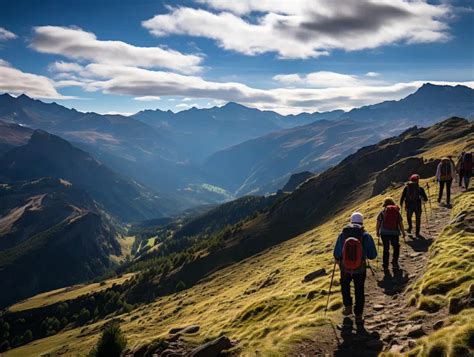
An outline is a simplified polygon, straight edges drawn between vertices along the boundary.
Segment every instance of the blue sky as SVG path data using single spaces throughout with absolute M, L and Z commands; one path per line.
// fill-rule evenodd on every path
M 229 1 L 221 0 L 169 1 L 99 1 L 1 0 L 0 20 L 0 92 L 21 93 L 85 111 L 131 113 L 147 108 L 182 110 L 191 106 L 206 107 L 234 101 L 253 107 L 276 110 L 282 113 L 297 113 L 303 111 L 320 111 L 341 108 L 346 109 L 387 99 L 398 99 L 413 91 L 424 81 L 473 84 L 474 78 L 474 12 L 470 1 L 379 1 L 305 0 L 264 2 L 256 0 Z

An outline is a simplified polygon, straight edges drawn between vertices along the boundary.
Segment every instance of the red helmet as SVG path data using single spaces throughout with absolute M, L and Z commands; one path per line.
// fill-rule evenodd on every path
M 410 181 L 413 182 L 418 182 L 420 178 L 421 177 L 417 174 L 412 174 L 410 177 Z

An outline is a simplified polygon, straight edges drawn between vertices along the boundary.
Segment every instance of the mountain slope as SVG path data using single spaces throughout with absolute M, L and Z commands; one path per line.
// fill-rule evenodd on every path
M 2 293 L 0 297 L 0 307 L 36 293 L 72 284 L 95 277 L 113 266 L 110 255 L 121 256 L 121 248 L 116 238 L 117 234 L 116 228 L 86 193 L 63 180 L 45 178 L 40 180 L 11 184 L 1 184 L 0 191 L 0 278 L 2 282 Z
M 399 136 L 361 150 L 327 173 L 342 194 L 334 196 L 334 201 L 325 198 L 334 192 L 318 176 L 309 180 L 267 212 L 244 224 L 242 230 L 228 240 L 225 249 L 205 256 L 201 251 L 202 263 L 207 263 L 207 273 L 202 274 L 199 282 L 194 285 L 187 281 L 187 289 L 167 296 L 153 298 L 133 311 L 118 315 L 123 329 L 136 351 L 159 350 L 163 339 L 169 348 L 178 350 L 188 343 L 206 341 L 225 334 L 239 343 L 233 352 L 248 355 L 298 355 L 307 344 L 320 349 L 315 353 L 343 353 L 344 344 L 337 346 L 335 325 L 341 322 L 340 309 L 342 304 L 336 279 L 327 315 L 323 315 L 333 265 L 332 252 L 336 233 L 345 225 L 354 209 L 362 211 L 366 217 L 366 229 L 373 234 L 376 217 L 386 196 L 399 197 L 405 181 L 410 173 L 415 169 L 431 181 L 437 158 L 448 153 L 456 154 L 474 145 L 473 124 L 459 119 L 452 119 L 427 129 L 413 129 Z M 71 327 L 55 335 L 10 351 L 5 355 L 53 353 L 67 354 L 79 350 L 89 351 L 101 329 L 111 317 L 99 322 L 93 322 L 87 327 Z M 176 343 L 169 334 L 170 328 L 198 325 L 200 330 L 190 337 L 185 336 Z M 446 323 L 454 322 L 447 331 L 455 331 L 459 337 L 470 322 L 462 318 L 470 309 L 461 314 L 452 314 Z M 376 332 L 389 327 L 378 323 L 381 314 L 369 316 L 370 332 Z M 459 273 L 448 253 L 443 255 L 441 266 L 454 274 Z M 375 344 L 365 352 L 376 354 L 385 346 L 370 334 L 362 343 L 375 340 Z M 402 251 L 402 257 L 419 266 L 419 251 Z M 300 210 L 292 213 L 285 210 L 306 202 L 307 215 L 302 215 Z M 418 249 L 426 243 L 413 239 L 408 249 Z M 304 276 L 320 269 L 325 270 L 309 282 Z M 196 263 L 189 266 L 188 272 L 195 273 L 204 266 Z M 463 203 L 459 206 L 455 197 L 455 212 L 470 209 Z M 377 181 L 386 183 L 382 193 L 374 187 Z M 466 241 L 453 239 L 450 245 L 464 245 Z M 346 180 L 351 171 L 356 182 L 348 184 Z M 409 276 L 409 284 L 413 284 L 417 276 Z M 315 204 L 315 211 L 307 210 L 310 203 Z M 371 306 L 379 302 L 371 299 L 366 302 Z M 459 246 L 453 250 L 465 252 L 465 247 Z M 342 174 L 341 180 L 336 179 L 335 173 Z M 463 286 L 469 286 L 470 281 L 462 281 Z M 433 254 L 439 254 L 439 249 L 433 248 Z M 460 202 L 464 202 L 465 194 L 461 194 Z M 328 190 L 317 195 L 325 186 Z M 394 182 L 384 180 L 391 176 Z M 378 290 L 383 294 L 383 289 L 377 285 Z M 423 232 L 427 229 L 423 221 Z M 422 180 L 424 186 L 428 180 Z
M 304 171 L 320 172 L 337 163 L 343 158 L 363 146 L 375 143 L 384 138 L 397 134 L 414 125 L 430 125 L 442 119 L 452 116 L 474 118 L 474 90 L 464 86 L 437 86 L 426 83 L 414 93 L 399 101 L 391 101 L 355 109 L 343 114 L 336 121 L 318 121 L 308 125 L 274 133 L 236 145 L 211 155 L 204 164 L 204 168 L 213 179 L 213 183 L 220 185 L 237 195 L 252 193 L 259 194 L 275 191 L 285 183 L 293 173 Z
M 164 204 L 157 195 L 148 191 L 142 186 L 117 174 L 91 157 L 88 153 L 76 148 L 66 141 L 56 136 L 36 129 L 26 145 L 14 148 L 0 156 L 0 181 L 11 182 L 22 180 L 32 180 L 47 176 L 64 179 L 86 190 L 92 197 L 103 205 L 106 210 L 123 221 L 131 221 L 159 217 L 166 213 L 162 208 Z

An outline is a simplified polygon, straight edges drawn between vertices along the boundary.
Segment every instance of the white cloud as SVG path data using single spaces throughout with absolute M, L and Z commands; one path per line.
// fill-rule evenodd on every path
M 244 84 L 236 82 L 218 82 L 206 80 L 200 77 L 131 67 L 99 64 L 91 64 L 84 67 L 85 80 L 82 87 L 86 90 L 138 97 L 164 97 L 168 96 L 201 99 L 209 99 L 217 103 L 232 101 L 261 109 L 278 111 L 283 114 L 332 110 L 333 109 L 349 109 L 364 105 L 373 104 L 386 100 L 394 100 L 402 98 L 413 92 L 426 81 L 417 81 L 401 83 L 386 83 L 352 75 L 329 72 L 318 72 L 290 77 L 290 81 L 302 81 L 304 86 L 268 89 L 253 88 Z M 183 101 L 176 108 L 188 108 L 194 105 Z M 321 87 L 321 79 L 332 83 L 330 87 Z M 457 84 L 460 82 L 431 82 L 437 84 Z M 474 87 L 474 82 L 467 82 L 463 84 Z
M 365 75 L 368 77 L 378 77 L 380 74 L 381 73 L 375 72 L 367 72 Z
M 31 97 L 49 99 L 69 99 L 73 97 L 64 96 L 57 92 L 54 85 L 55 83 L 47 77 L 35 74 L 23 72 L 20 70 L 13 67 L 5 61 L 0 59 L 0 91 L 1 91 L 17 95 L 22 94 L 26 94 Z
M 244 0 L 239 1 L 209 0 L 198 1 L 207 5 L 208 9 L 187 7 L 171 8 L 169 13 L 157 15 L 141 24 L 156 36 L 164 36 L 176 34 L 205 37 L 215 40 L 222 48 L 250 55 L 273 52 L 284 58 L 303 58 L 316 57 L 330 53 L 333 49 L 354 50 L 368 49 L 399 42 L 417 43 L 445 41 L 449 39 L 449 27 L 446 23 L 452 14 L 452 7 L 446 3 L 430 4 L 425 1 L 383 0 L 375 2 L 368 0 L 303 0 L 281 1 Z M 252 21 L 249 20 L 248 14 L 252 14 Z
M 161 97 L 157 96 L 142 96 L 140 97 L 135 97 L 134 100 L 141 101 L 146 101 L 144 102 L 151 101 L 157 101 L 161 100 Z
M 308 86 L 313 88 L 342 87 L 355 86 L 363 83 L 356 77 L 358 76 L 326 71 L 320 71 L 311 73 L 301 76 L 299 74 L 277 75 L 272 78 L 280 83 L 303 86 Z
M 56 61 L 48 66 L 49 71 L 59 72 L 63 72 L 67 73 L 72 72 L 79 72 L 83 71 L 84 67 L 77 63 L 66 62 L 60 61 Z
M 194 73 L 201 70 L 200 64 L 202 61 L 202 57 L 195 55 L 188 55 L 169 49 L 165 49 L 158 47 L 137 47 L 121 41 L 108 41 L 98 40 L 93 33 L 84 31 L 78 28 L 72 28 L 53 26 L 34 27 L 35 35 L 30 46 L 39 52 L 60 55 L 77 60 L 86 60 L 94 62 L 115 65 L 134 66 L 148 68 L 166 68 L 185 73 Z M 61 62 L 57 63 L 61 66 Z
M 0 41 L 4 41 L 11 40 L 17 38 L 17 35 L 12 32 L 9 31 L 2 27 L 0 27 Z

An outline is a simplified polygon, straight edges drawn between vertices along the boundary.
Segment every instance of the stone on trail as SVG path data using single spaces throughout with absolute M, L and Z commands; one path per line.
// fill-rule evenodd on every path
M 376 311 L 380 311 L 384 309 L 384 305 L 379 304 L 375 304 L 373 307 L 374 310 Z
M 230 349 L 233 346 L 229 338 L 225 336 L 222 336 L 214 340 L 204 344 L 198 347 L 191 352 L 190 356 L 195 357 L 214 357 L 219 355 L 222 351 Z
M 424 335 L 425 335 L 425 333 L 421 324 L 417 324 L 419 325 L 409 326 L 407 335 L 410 337 L 420 337 Z
M 439 320 L 437 321 L 433 324 L 433 328 L 436 330 L 440 329 L 444 324 L 444 321 L 443 320 Z
M 183 334 L 193 334 L 198 332 L 200 328 L 200 326 L 198 325 L 191 325 L 185 328 L 181 331 L 179 331 Z
M 326 275 L 326 272 L 324 268 L 320 268 L 322 269 L 319 269 L 306 275 L 303 280 L 304 283 L 307 282 L 311 281 L 318 277 Z

